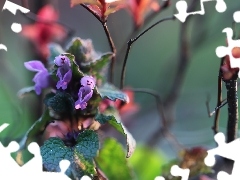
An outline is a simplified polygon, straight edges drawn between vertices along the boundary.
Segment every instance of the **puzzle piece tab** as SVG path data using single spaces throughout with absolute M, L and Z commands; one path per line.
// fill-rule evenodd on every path
M 0 133 L 6 128 L 10 125 L 7 123 L 5 123 L 1 125 L 0 128 Z M 1 43 L 0 45 L 0 50 L 1 48 Z
M 70 166 L 70 162 L 68 160 L 64 160 L 60 161 L 60 164 L 59 164 L 61 171 L 60 173 L 56 172 L 43 172 L 42 165 L 42 157 L 40 152 L 40 148 L 38 144 L 34 142 L 30 143 L 28 147 L 29 152 L 31 152 L 34 156 L 34 158 L 33 158 L 21 167 L 18 164 L 11 156 L 11 153 L 16 152 L 18 151 L 20 147 L 18 143 L 14 141 L 13 141 L 6 147 L 4 147 L 0 141 L 0 170 L 1 168 L 0 179 L 3 180 L 16 179 L 33 180 L 31 179 L 40 180 L 44 179 L 47 180 L 57 179 L 60 180 L 71 180 L 65 173 L 69 166 Z M 1 127 L 0 125 L 0 129 L 4 129 L 9 125 L 5 123 Z M 11 173 L 9 173 L 9 170 L 11 170 Z
M 240 66 L 240 58 L 237 58 L 233 57 L 232 50 L 232 49 L 236 47 L 240 47 L 240 39 L 236 40 L 233 40 L 233 30 L 230 28 L 228 27 L 222 30 L 224 31 L 221 32 L 225 32 L 227 37 L 228 47 L 222 46 L 217 47 L 216 50 L 216 55 L 220 58 L 224 57 L 224 56 L 228 55 L 230 60 L 230 64 L 231 68 L 239 68 Z M 240 72 L 239 70 L 238 76 L 240 79 Z M 240 20 L 240 18 L 235 18 L 238 20 Z
M 17 10 L 19 10 L 23 13 L 27 13 L 31 11 L 30 10 L 21 6 L 11 2 L 11 1 L 6 0 L 5 4 L 4 5 L 2 10 L 7 10 L 11 12 L 12 14 L 16 15 Z
M 218 11 L 220 13 L 225 12 L 227 8 L 226 3 L 225 4 L 224 0 L 200 0 L 201 9 L 200 11 L 190 12 L 189 13 L 187 12 L 188 6 L 185 0 L 181 0 L 176 3 L 176 9 L 178 10 L 178 14 L 174 14 L 174 16 L 182 22 L 184 23 L 186 19 L 189 15 L 194 15 L 198 14 L 201 15 L 205 14 L 205 11 L 203 3 L 205 2 L 212 1 L 216 1 L 216 5 L 215 7 L 216 11 Z
M 208 166 L 213 166 L 215 163 L 215 155 L 219 155 L 220 156 L 234 161 L 234 163 L 232 173 L 231 175 L 225 172 L 219 172 L 217 176 L 218 180 L 238 180 L 240 176 L 240 170 L 239 172 L 240 166 L 240 159 L 239 155 L 240 147 L 240 140 L 239 138 L 229 143 L 225 143 L 225 137 L 223 133 L 219 133 L 214 136 L 215 140 L 218 144 L 218 147 L 210 150 L 208 150 L 208 154 L 205 159 L 205 164 Z

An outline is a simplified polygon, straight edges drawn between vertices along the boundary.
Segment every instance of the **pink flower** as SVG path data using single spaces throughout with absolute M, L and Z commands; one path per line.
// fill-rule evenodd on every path
M 26 37 L 30 39 L 35 45 L 37 50 L 41 56 L 45 59 L 48 57 L 49 53 L 48 46 L 47 48 L 48 43 L 49 43 L 54 40 L 60 40 L 64 38 L 65 36 L 65 32 L 63 28 L 59 25 L 55 23 L 52 23 L 58 20 L 58 14 L 55 10 L 51 5 L 46 5 L 38 12 L 37 17 L 38 21 L 35 23 L 31 25 L 24 25 L 23 27 L 22 34 Z

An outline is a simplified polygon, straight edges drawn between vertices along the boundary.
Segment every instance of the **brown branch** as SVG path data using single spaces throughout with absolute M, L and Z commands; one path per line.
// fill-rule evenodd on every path
M 153 134 L 155 135 L 147 141 L 148 146 L 151 147 L 153 147 L 155 143 L 156 145 L 155 138 L 153 138 L 159 136 L 158 132 L 159 134 L 160 131 L 160 136 L 162 135 L 167 138 L 170 144 L 175 145 L 173 146 L 177 149 L 183 149 L 183 145 L 179 143 L 176 137 L 172 134 L 170 132 L 167 127 L 167 120 L 164 113 L 164 109 L 162 101 L 160 97 L 157 92 L 151 89 L 143 88 L 132 88 L 130 90 L 131 90 L 137 93 L 144 93 L 148 94 L 152 96 L 156 99 L 156 103 L 159 115 L 160 121 L 162 124 L 161 129 L 158 131 L 157 130 L 157 134 Z M 128 90 L 127 88 L 123 89 L 126 90 Z
M 146 17 L 145 21 L 144 22 L 143 26 L 136 26 L 134 27 L 132 32 L 130 34 L 126 39 L 122 46 L 118 52 L 120 53 L 118 53 L 120 56 L 120 60 L 121 58 L 121 54 L 123 54 L 123 49 L 124 51 L 125 46 L 129 40 L 130 39 L 133 37 L 137 36 L 138 33 L 139 35 L 140 30 L 144 28 L 158 15 L 162 12 L 169 7 L 169 0 L 165 0 L 167 1 L 164 1 L 162 5 L 159 6 L 162 8 L 157 11 L 154 11 Z

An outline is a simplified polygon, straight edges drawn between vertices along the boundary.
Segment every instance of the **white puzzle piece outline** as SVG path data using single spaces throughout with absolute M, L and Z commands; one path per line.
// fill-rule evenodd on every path
M 200 15 L 204 15 L 205 13 L 204 2 L 215 1 L 216 1 L 216 4 L 215 9 L 220 13 L 221 13 L 225 12 L 227 8 L 226 4 L 224 0 L 200 0 L 201 9 L 199 11 L 191 12 L 187 12 L 188 6 L 186 1 L 185 0 L 181 0 L 176 3 L 176 9 L 178 10 L 178 14 L 175 14 L 173 15 L 183 23 L 185 22 L 186 18 L 190 15 L 196 15 L 196 14 Z
M 20 10 L 21 12 L 26 14 L 26 13 L 30 12 L 30 10 L 14 3 L 10 1 L 6 0 L 2 9 L 3 10 L 1 11 L 6 10 L 10 11 L 12 14 L 16 15 L 17 10 Z M 11 26 L 12 31 L 16 33 L 20 33 L 22 30 L 22 25 L 17 23 L 13 23 Z M 2 44 L 0 44 L 0 51 L 1 49 L 7 51 L 7 49 L 6 45 Z
M 213 166 L 215 163 L 215 155 L 219 155 L 220 156 L 234 161 L 233 170 L 232 169 L 232 174 L 229 174 L 225 172 L 221 171 L 218 173 L 217 178 L 219 180 L 238 180 L 240 176 L 240 170 L 239 172 L 240 166 L 240 158 L 239 154 L 240 146 L 240 138 L 237 139 L 229 143 L 225 143 L 225 137 L 223 133 L 220 132 L 216 134 L 214 138 L 218 145 L 218 147 L 216 148 L 211 149 L 207 151 L 208 153 L 204 161 L 207 166 Z
M 220 46 L 216 48 L 216 54 L 219 58 L 226 57 L 224 56 L 228 55 L 230 60 L 230 64 L 231 68 L 239 68 L 240 66 L 240 58 L 237 58 L 233 57 L 232 53 L 232 49 L 236 47 L 240 47 L 240 39 L 235 40 L 231 39 L 233 38 L 233 30 L 229 27 L 226 28 L 222 30 L 223 33 L 226 33 L 228 45 L 228 47 L 224 46 Z M 240 22 L 240 11 L 236 11 L 233 15 L 233 18 L 235 22 Z M 240 78 L 240 70 L 238 73 L 238 77 Z

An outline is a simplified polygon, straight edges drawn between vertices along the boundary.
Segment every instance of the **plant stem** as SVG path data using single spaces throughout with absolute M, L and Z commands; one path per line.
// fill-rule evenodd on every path
M 218 88 L 217 103 L 217 107 L 222 105 L 222 74 L 221 67 L 223 64 L 224 57 L 223 59 L 222 57 L 220 64 L 219 70 L 218 81 Z M 220 108 L 219 108 L 215 110 L 216 112 L 214 119 L 214 123 L 212 129 L 214 132 L 214 134 L 217 134 L 218 132 L 219 121 L 220 113 Z
M 107 37 L 110 48 L 113 53 L 113 54 L 110 66 L 109 75 L 109 80 L 112 84 L 113 83 L 114 77 L 114 66 L 116 59 L 116 49 L 114 43 L 112 39 L 108 28 L 106 22 L 107 22 L 106 19 L 102 19 L 86 5 L 85 4 L 81 4 L 82 8 L 83 7 L 93 15 L 102 25 L 105 33 Z
M 225 80 L 225 83 L 227 91 L 228 112 L 228 116 L 227 131 L 227 143 L 228 143 L 236 139 L 237 138 L 238 122 L 238 104 L 237 87 L 237 80 L 238 76 L 237 73 L 229 80 Z
M 164 18 L 158 21 L 149 27 L 137 36 L 135 38 L 131 39 L 127 42 L 128 46 L 125 54 L 122 70 L 121 75 L 121 80 L 120 89 L 122 89 L 124 85 L 125 76 L 126 70 L 126 66 L 128 57 L 132 44 L 136 41 L 142 36 L 146 33 L 151 29 L 160 23 L 168 20 L 173 20 L 176 18 L 173 16 L 165 18 Z
M 94 12 L 86 5 L 85 4 L 81 4 L 82 8 L 83 7 L 93 15 L 98 21 L 102 23 L 103 22 L 99 16 Z
M 186 73 L 187 68 L 190 60 L 189 55 L 189 42 L 187 36 L 187 26 L 191 17 L 186 20 L 186 22 L 181 24 L 180 34 L 180 38 L 179 43 L 180 41 L 179 50 L 178 67 L 173 84 L 166 98 L 163 103 L 166 116 L 167 122 L 167 129 L 169 129 L 171 125 L 174 120 L 174 114 L 173 116 L 174 111 L 174 107 L 177 100 L 179 96 L 181 89 Z M 150 135 L 149 140 L 152 143 L 147 143 L 152 146 L 155 146 L 161 139 L 163 133 L 165 133 L 161 131 L 165 130 L 161 126 L 158 128 Z M 198 0 L 193 0 L 189 6 L 187 12 L 191 12 L 195 10 L 198 4 Z
M 114 67 L 116 59 L 116 49 L 114 43 L 112 39 L 108 28 L 106 22 L 102 23 L 102 25 L 103 27 L 108 40 L 111 50 L 113 53 L 112 59 L 110 65 L 109 80 L 109 82 L 113 83 L 114 77 Z

